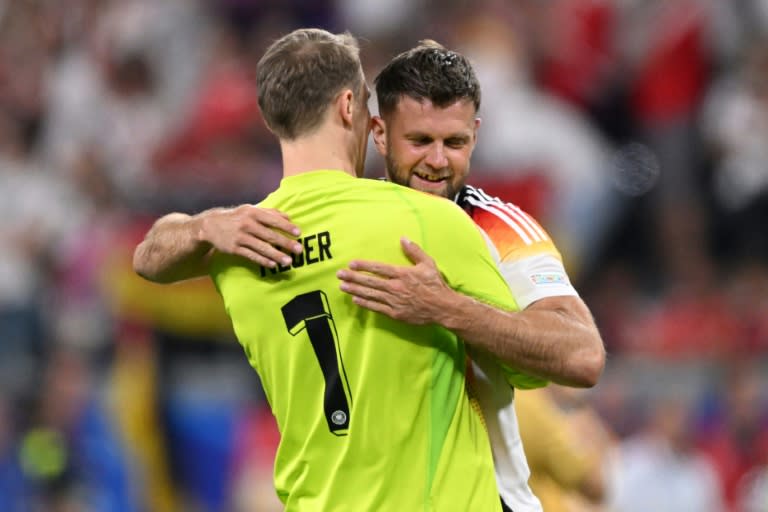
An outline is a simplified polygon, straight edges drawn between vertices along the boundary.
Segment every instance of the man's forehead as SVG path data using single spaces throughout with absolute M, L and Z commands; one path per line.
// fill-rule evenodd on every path
M 405 96 L 400 99 L 390 116 L 390 122 L 403 122 L 411 126 L 426 126 L 448 124 L 455 126 L 473 126 L 476 116 L 474 105 L 471 100 L 460 99 L 453 103 L 442 106 L 435 105 L 429 99 L 417 99 Z
M 476 114 L 473 101 L 468 98 L 460 98 L 452 102 L 445 104 L 435 104 L 431 99 L 423 97 L 415 97 L 407 95 L 401 95 L 398 100 L 395 106 L 395 111 L 416 111 L 424 113 L 433 112 L 459 112 L 466 113 L 471 112 L 473 116 Z

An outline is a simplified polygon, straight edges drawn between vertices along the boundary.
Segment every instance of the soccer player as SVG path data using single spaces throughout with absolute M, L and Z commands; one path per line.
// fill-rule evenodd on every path
M 275 266 L 260 266 L 240 256 L 216 251 L 197 237 L 196 219 L 173 213 L 155 226 L 134 252 L 135 270 L 148 279 L 169 280 L 169 274 L 159 276 L 152 262 L 174 261 L 183 270 L 174 276 L 193 277 L 206 268 L 222 297 L 236 334 L 252 366 L 257 370 L 281 434 L 275 465 L 275 486 L 288 511 L 500 510 L 490 447 L 480 416 L 467 393 L 465 344 L 452 332 L 437 325 L 413 326 L 359 307 L 338 286 L 336 274 L 354 258 L 376 258 L 398 266 L 408 263 L 396 241 L 404 236 L 433 254 L 449 287 L 501 308 L 514 308 L 514 301 L 478 229 L 456 204 L 387 182 L 361 179 L 370 122 L 368 94 L 354 39 L 348 35 L 333 35 L 313 28 L 294 31 L 272 44 L 258 64 L 257 83 L 263 118 L 280 143 L 284 176 L 279 188 L 258 206 L 284 211 L 301 231 L 302 252 Z M 203 261 L 191 265 L 177 254 L 192 255 Z
M 499 489 L 506 506 L 517 512 L 542 510 L 527 484 L 529 471 L 521 444 L 508 373 L 499 370 L 498 359 L 520 371 L 511 384 L 521 388 L 537 386 L 541 383 L 525 376 L 530 375 L 572 386 L 587 387 L 594 385 L 603 369 L 605 357 L 602 341 L 590 313 L 568 279 L 558 250 L 545 230 L 520 208 L 489 196 L 481 190 L 465 185 L 480 123 L 477 114 L 481 100 L 472 66 L 464 56 L 446 49 L 436 43 L 427 40 L 415 48 L 396 56 L 375 79 L 380 115 L 373 120 L 373 137 L 377 150 L 385 157 L 388 180 L 455 201 L 468 213 L 485 235 L 495 260 L 512 291 L 520 312 L 513 313 L 484 304 L 447 288 L 434 262 L 415 244 L 402 247 L 415 266 L 400 267 L 368 261 L 355 261 L 339 275 L 344 290 L 353 295 L 357 304 L 413 324 L 436 323 L 458 334 L 470 345 L 474 378 L 469 381 L 480 403 L 492 443 Z

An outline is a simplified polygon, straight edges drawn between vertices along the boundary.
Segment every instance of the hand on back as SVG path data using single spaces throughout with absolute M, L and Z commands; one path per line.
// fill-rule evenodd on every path
M 202 224 L 202 237 L 218 251 L 227 254 L 239 255 L 265 267 L 273 267 L 278 264 L 288 265 L 291 260 L 290 253 L 300 254 L 303 246 L 293 238 L 300 234 L 298 227 L 291 223 L 289 217 L 278 210 L 257 207 L 248 203 L 232 208 L 219 208 L 207 211 Z
M 394 319 L 417 325 L 434 323 L 442 310 L 441 301 L 450 296 L 451 290 L 444 281 L 433 259 L 428 255 L 415 243 L 403 238 L 401 244 L 406 255 L 414 265 L 408 266 L 395 266 L 379 262 L 357 260 L 350 262 L 349 269 L 340 270 L 337 275 L 342 282 L 341 289 L 353 296 L 354 303 L 371 310 L 385 314 Z

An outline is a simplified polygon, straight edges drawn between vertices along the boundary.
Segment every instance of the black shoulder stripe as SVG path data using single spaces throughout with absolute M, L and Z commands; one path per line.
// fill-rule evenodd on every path
M 483 204 L 506 204 L 500 198 L 490 196 L 481 189 L 468 185 L 464 185 L 457 195 L 455 200 L 458 205 L 465 209 L 472 207 L 471 202 L 475 203 L 479 202 Z

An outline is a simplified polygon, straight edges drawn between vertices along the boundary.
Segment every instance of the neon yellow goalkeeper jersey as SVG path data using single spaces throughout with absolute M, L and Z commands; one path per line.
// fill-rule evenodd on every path
M 274 470 L 275 488 L 287 511 L 331 512 L 497 511 L 501 509 L 487 433 L 480 415 L 465 391 L 465 346 L 453 333 L 437 326 L 410 326 L 354 305 L 350 296 L 340 291 L 336 273 L 353 259 L 378 260 L 400 265 L 409 264 L 399 244 L 401 235 L 412 239 L 434 258 L 450 287 L 501 307 L 516 308 L 507 285 L 497 269 L 481 234 L 470 218 L 453 202 L 379 180 L 357 179 L 341 171 L 319 170 L 283 179 L 279 188 L 259 205 L 284 211 L 302 231 L 303 254 L 294 257 L 290 266 L 267 269 L 235 256 L 214 255 L 211 273 L 249 361 L 259 375 L 281 434 Z

